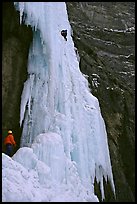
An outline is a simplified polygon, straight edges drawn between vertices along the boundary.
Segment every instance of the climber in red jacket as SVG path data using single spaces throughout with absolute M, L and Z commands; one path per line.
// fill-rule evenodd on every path
M 16 141 L 15 143 L 14 137 L 11 130 L 10 131 L 9 129 L 8 134 L 4 140 L 4 144 L 6 147 L 6 153 L 9 157 L 10 156 L 12 155 L 13 147 L 14 146 L 15 148 L 16 144 Z

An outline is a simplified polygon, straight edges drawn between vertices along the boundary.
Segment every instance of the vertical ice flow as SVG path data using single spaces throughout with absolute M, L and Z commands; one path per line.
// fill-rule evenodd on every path
M 71 35 L 71 27 L 69 23 L 66 6 L 65 2 L 14 2 L 16 9 L 20 11 L 20 22 L 24 19 L 26 25 L 31 25 L 33 30 L 33 41 L 29 51 L 28 68 L 28 79 L 25 83 L 22 95 L 20 117 L 20 123 L 23 127 L 23 130 L 21 140 L 21 146 L 27 146 L 31 145 L 37 135 L 46 132 L 54 132 L 60 134 L 62 139 L 66 156 L 76 163 L 77 169 L 82 182 L 88 190 L 94 182 L 95 176 L 100 185 L 102 194 L 102 198 L 104 198 L 103 177 L 111 183 L 112 188 L 115 194 L 115 190 L 109 153 L 106 130 L 103 118 L 102 118 L 98 101 L 90 92 L 87 81 L 80 71 L 79 64 L 75 51 L 74 44 Z M 62 29 L 67 29 L 68 33 L 67 40 L 66 42 L 60 33 Z

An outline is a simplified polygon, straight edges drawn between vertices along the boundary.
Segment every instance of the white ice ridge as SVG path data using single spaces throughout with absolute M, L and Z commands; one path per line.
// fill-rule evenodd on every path
M 16 9 L 20 11 L 20 22 L 24 21 L 26 25 L 30 25 L 33 29 L 33 41 L 29 52 L 28 67 L 28 79 L 25 83 L 21 101 L 20 122 L 23 128 L 21 140 L 21 146 L 31 146 L 38 134 L 52 132 L 60 135 L 63 143 L 64 153 L 69 160 L 76 163 L 76 167 L 81 181 L 87 190 L 91 192 L 95 177 L 100 184 L 102 199 L 104 199 L 103 177 L 110 182 L 115 195 L 115 190 L 109 152 L 107 139 L 107 135 L 104 121 L 101 115 L 98 99 L 91 94 L 89 89 L 87 80 L 80 71 L 73 41 L 71 35 L 72 31 L 68 19 L 67 9 L 65 2 L 14 2 Z M 68 29 L 67 42 L 61 34 L 61 29 Z

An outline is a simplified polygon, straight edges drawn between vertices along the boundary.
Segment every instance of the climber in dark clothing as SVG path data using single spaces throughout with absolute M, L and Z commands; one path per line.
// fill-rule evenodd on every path
M 61 34 L 67 42 L 67 30 L 63 30 L 62 29 Z

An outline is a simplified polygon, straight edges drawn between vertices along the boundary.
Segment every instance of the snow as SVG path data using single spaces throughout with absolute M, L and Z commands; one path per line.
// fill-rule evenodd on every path
M 88 81 L 80 71 L 79 67 L 79 63 L 71 35 L 72 31 L 68 19 L 67 11 L 65 2 L 15 2 L 16 9 L 20 11 L 20 24 L 24 13 L 26 14 L 24 20 L 27 25 L 31 25 L 33 29 L 33 41 L 29 51 L 28 66 L 28 78 L 25 83 L 21 98 L 20 120 L 20 124 L 23 128 L 21 139 L 21 147 L 12 158 L 2 154 L 3 164 L 3 191 L 2 198 L 4 202 L 13 201 L 23 201 L 30 202 L 34 201 L 41 202 L 50 202 L 54 201 L 67 202 L 99 202 L 98 198 L 94 193 L 94 184 L 95 176 L 100 186 L 103 200 L 104 196 L 103 177 L 109 180 L 115 195 L 115 190 L 111 165 L 107 140 L 107 135 L 104 121 L 101 115 L 98 99 L 91 94 L 88 85 Z M 66 42 L 60 33 L 62 29 L 67 29 L 68 33 Z M 12 195 L 8 195 L 9 190 Z
M 59 202 L 70 202 L 68 201 L 78 202 L 82 201 L 84 202 L 89 201 L 94 202 L 98 202 L 98 198 L 94 194 L 88 195 L 87 190 L 81 183 L 77 170 L 74 163 L 67 158 L 64 153 L 63 144 L 60 135 L 53 133 L 45 133 L 37 136 L 34 142 L 31 147 L 23 147 L 18 150 L 15 155 L 11 158 L 3 153 L 2 156 L 2 176 L 3 180 L 2 185 L 2 198 L 3 202 Z M 65 173 L 67 173 L 67 180 L 65 174 Z

